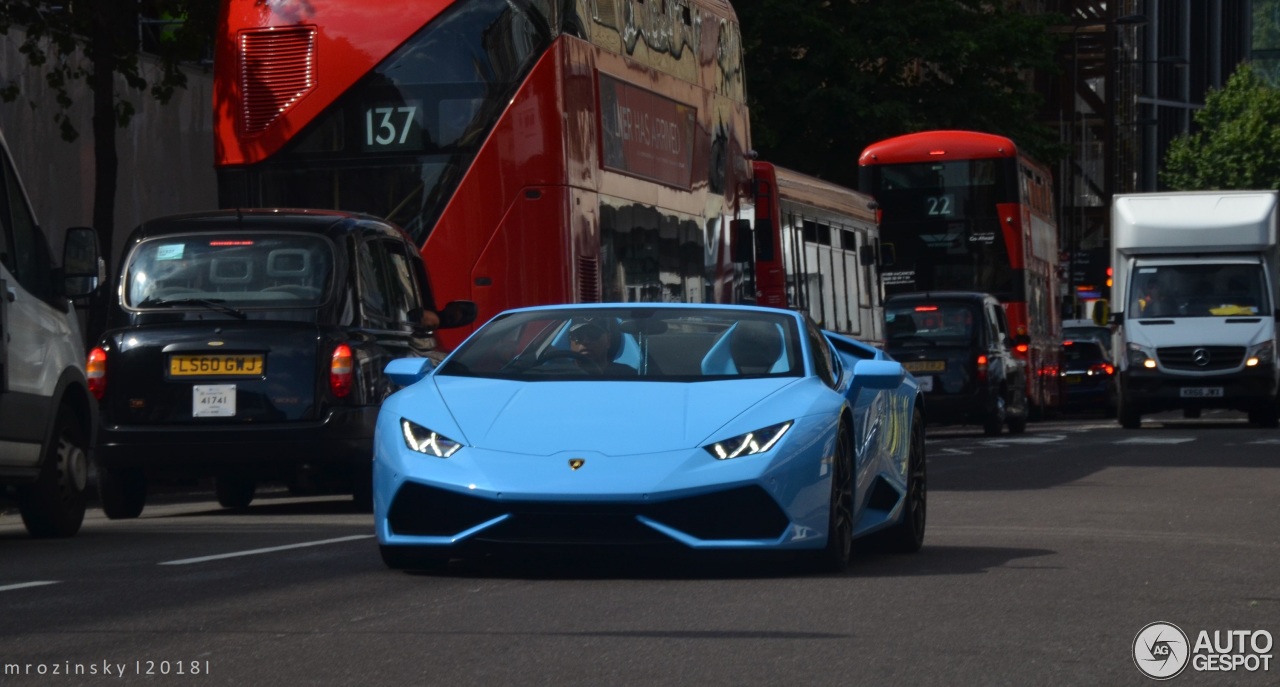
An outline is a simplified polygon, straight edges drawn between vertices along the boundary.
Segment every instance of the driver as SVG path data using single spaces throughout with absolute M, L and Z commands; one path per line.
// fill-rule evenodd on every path
M 622 344 L 621 334 L 615 318 L 607 316 L 576 318 L 569 327 L 570 349 L 587 364 L 581 366 L 588 372 L 607 375 L 634 375 L 638 372 L 632 367 L 612 360 L 620 351 Z

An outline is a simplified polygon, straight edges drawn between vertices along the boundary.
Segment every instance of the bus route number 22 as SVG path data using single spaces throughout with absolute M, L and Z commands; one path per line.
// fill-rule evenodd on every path
M 419 148 L 421 144 L 421 128 L 415 125 L 415 118 L 418 108 L 414 105 L 393 107 L 370 107 L 365 110 L 366 128 L 364 146 L 366 150 L 390 150 Z
M 926 197 L 927 213 L 930 216 L 950 216 L 953 212 L 953 196 L 948 194 L 947 195 L 931 196 Z

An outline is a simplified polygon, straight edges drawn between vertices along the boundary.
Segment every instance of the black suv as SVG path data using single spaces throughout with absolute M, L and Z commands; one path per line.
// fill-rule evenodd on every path
M 1011 433 L 1023 433 L 1028 417 L 1025 364 L 1014 356 L 1005 312 L 997 299 L 986 293 L 951 291 L 897 294 L 887 299 L 884 306 L 885 319 L 886 351 L 916 377 L 925 393 L 931 424 L 982 424 L 986 435 L 999 435 L 1006 423 Z
M 434 310 L 420 253 L 401 229 L 376 218 L 339 212 L 300 210 L 243 210 L 172 216 L 145 222 L 128 239 L 114 300 L 109 305 L 108 330 L 88 356 L 87 373 L 91 392 L 99 399 L 101 425 L 97 455 L 102 506 L 108 518 L 136 518 L 145 506 L 149 480 L 213 477 L 218 501 L 225 507 L 247 507 L 261 479 L 349 488 L 359 505 L 369 506 L 373 433 L 379 405 L 395 388 L 382 371 L 392 358 L 432 355 L 437 342 L 423 322 L 435 323 L 426 312 Z M 458 300 L 439 312 L 441 326 L 463 326 L 475 319 L 475 304 Z

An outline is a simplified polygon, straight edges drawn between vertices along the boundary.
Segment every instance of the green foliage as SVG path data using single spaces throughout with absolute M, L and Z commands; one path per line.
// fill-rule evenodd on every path
M 1178 137 L 1170 143 L 1160 175 L 1161 181 L 1174 190 L 1250 189 L 1280 189 L 1280 126 L 1280 90 L 1269 84 L 1252 65 L 1245 63 L 1240 66 L 1222 89 L 1212 89 L 1206 96 L 1205 107 L 1194 115 L 1197 130 Z
M 1047 28 L 1066 21 L 1054 15 L 1029 15 L 1007 3 L 991 3 L 984 0 L 915 0 L 907 3 L 884 0 L 825 0 L 821 2 L 796 2 L 792 0 L 738 0 L 735 4 L 743 30 L 753 143 L 764 159 L 849 186 L 856 186 L 858 155 L 866 145 L 890 136 L 928 129 L 972 129 L 1007 135 L 1047 163 L 1057 156 L 1057 130 L 1039 123 L 1040 96 L 1024 81 L 1029 71 L 1056 72 L 1055 55 L 1059 40 Z
M 8 35 L 10 27 L 21 27 L 25 35 L 18 49 L 32 67 L 43 68 L 44 78 L 59 108 L 51 117 L 59 124 L 64 140 L 76 140 L 80 129 L 68 114 L 73 101 L 71 94 L 76 83 L 82 81 L 94 90 L 95 65 L 106 65 L 126 83 L 126 92 L 95 93 L 95 97 L 108 99 L 111 114 L 119 127 L 127 126 L 136 108 L 128 98 L 129 92 L 147 92 L 161 102 L 167 102 L 176 88 L 186 86 L 185 74 L 178 68 L 179 63 L 196 61 L 211 48 L 218 3 L 205 0 L 142 0 L 138 2 L 118 2 L 107 0 L 74 0 L 56 5 L 40 0 L 5 0 L 0 3 L 0 35 Z M 149 82 L 140 69 L 140 55 L 144 49 L 159 57 L 160 75 Z M 10 103 L 22 95 L 19 80 L 0 81 L 0 99 Z M 157 23 L 162 17 L 181 17 L 182 21 L 171 25 Z M 155 28 L 155 37 L 148 30 Z

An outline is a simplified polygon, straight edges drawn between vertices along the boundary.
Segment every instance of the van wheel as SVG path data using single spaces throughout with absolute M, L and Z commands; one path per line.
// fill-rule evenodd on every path
M 144 509 L 147 495 L 147 481 L 141 470 L 128 468 L 118 469 L 99 467 L 99 495 L 104 513 L 110 519 L 128 519 L 137 518 Z
M 1141 425 L 1141 414 L 1132 402 L 1128 401 L 1122 396 L 1118 399 L 1117 408 L 1117 417 L 1120 425 L 1126 429 L 1138 429 Z
M 87 501 L 86 490 L 88 479 L 88 448 L 84 433 L 75 417 L 64 412 L 58 418 L 52 443 L 47 447 L 39 477 L 35 483 L 19 488 L 19 508 L 25 527 L 32 536 L 42 538 L 56 538 L 69 537 L 77 533 L 83 522 Z
M 222 475 L 215 478 L 215 493 L 219 504 L 226 508 L 240 509 L 248 507 L 253 500 L 256 488 L 256 481 L 250 477 L 234 475 Z
M 1275 403 L 1264 403 L 1250 410 L 1248 414 L 1249 423 L 1265 428 L 1274 428 L 1280 425 L 1280 415 L 1277 411 L 1277 407 Z

